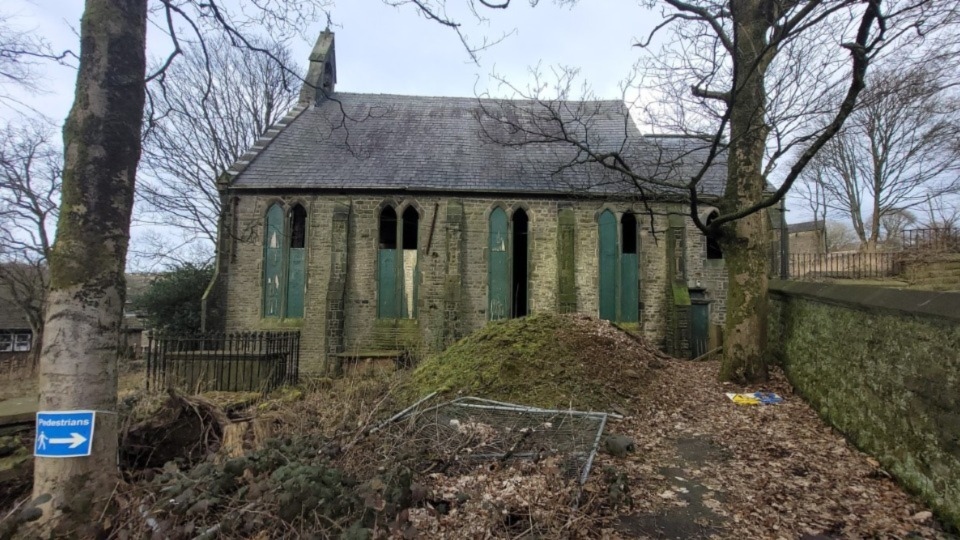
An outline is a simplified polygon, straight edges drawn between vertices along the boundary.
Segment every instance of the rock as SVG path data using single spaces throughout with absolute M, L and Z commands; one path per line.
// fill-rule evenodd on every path
M 632 438 L 620 435 L 609 435 L 604 441 L 604 450 L 615 457 L 625 457 L 627 453 L 633 452 L 635 449 L 635 444 Z
M 913 515 L 911 518 L 913 521 L 922 522 L 930 520 L 933 516 L 932 512 L 928 511 L 922 511 Z
M 19 438 L 11 436 L 0 437 L 0 457 L 5 457 L 14 453 L 23 446 Z

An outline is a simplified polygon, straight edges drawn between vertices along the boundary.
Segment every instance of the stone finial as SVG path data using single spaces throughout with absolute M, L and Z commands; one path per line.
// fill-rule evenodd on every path
M 336 80 L 336 62 L 335 57 L 334 34 L 327 28 L 319 36 L 309 58 L 310 62 L 307 74 L 302 85 L 298 103 L 302 105 L 315 105 L 326 96 L 334 92 Z

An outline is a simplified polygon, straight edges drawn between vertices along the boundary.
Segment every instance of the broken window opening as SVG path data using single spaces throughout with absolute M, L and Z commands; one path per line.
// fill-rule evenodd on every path
M 413 206 L 407 206 L 402 215 L 402 231 L 401 246 L 403 250 L 402 270 L 403 274 L 402 285 L 402 306 L 401 317 L 406 318 L 415 318 L 416 314 L 417 279 L 418 257 L 417 253 L 418 244 L 419 214 Z
M 290 248 L 305 248 L 306 220 L 306 211 L 301 205 L 296 204 L 291 213 L 291 233 Z
M 397 227 L 398 227 L 396 211 L 392 207 L 388 206 L 380 212 L 379 227 L 379 245 L 380 249 L 396 249 L 397 245 Z
M 707 259 L 723 259 L 723 253 L 719 241 L 716 237 L 708 236 L 706 240 L 707 255 Z M 709 226 L 713 220 L 718 217 L 718 212 L 714 211 L 708 217 L 705 224 Z
M 407 250 L 415 250 L 418 246 L 419 213 L 411 206 L 404 211 L 402 216 L 403 220 L 402 249 Z
M 527 215 L 523 209 L 517 209 L 513 215 L 512 284 L 512 318 L 528 316 L 528 231 L 529 223 Z
M 621 226 L 622 248 L 621 253 L 626 254 L 637 254 L 637 221 L 635 215 L 631 212 L 626 212 L 621 219 Z

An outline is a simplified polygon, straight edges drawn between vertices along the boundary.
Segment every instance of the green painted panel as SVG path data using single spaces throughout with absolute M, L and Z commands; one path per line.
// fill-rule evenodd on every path
M 283 254 L 286 243 L 284 236 L 284 214 L 281 206 L 276 204 L 271 206 L 266 215 L 265 239 L 264 243 L 263 306 L 263 316 L 279 318 L 281 314 L 283 263 Z
M 696 358 L 706 353 L 707 351 L 709 336 L 709 303 L 695 303 L 691 305 L 690 313 L 691 321 L 691 357 Z
M 599 315 L 601 319 L 615 321 L 617 317 L 617 258 L 619 250 L 617 241 L 618 229 L 618 223 L 613 213 L 607 210 L 601 214 L 599 222 Z
M 619 322 L 637 322 L 639 309 L 638 280 L 638 255 L 635 253 L 623 253 L 621 256 L 621 267 L 620 274 L 621 278 L 620 291 L 620 297 L 621 301 Z
M 378 318 L 398 318 L 400 314 L 399 306 L 397 275 L 397 249 L 380 249 L 378 253 Z
M 488 271 L 489 301 L 488 307 L 490 320 L 495 320 L 508 318 L 510 314 L 510 294 L 508 236 L 507 214 L 501 208 L 495 208 L 491 213 L 489 220 L 489 248 Z
M 305 267 L 305 248 L 290 248 L 289 253 L 286 304 L 286 317 L 295 318 L 302 318 L 304 311 Z

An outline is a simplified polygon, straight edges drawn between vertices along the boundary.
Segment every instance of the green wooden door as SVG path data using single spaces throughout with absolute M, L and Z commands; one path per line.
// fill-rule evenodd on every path
M 379 249 L 378 254 L 378 318 L 397 318 L 401 315 L 399 309 L 400 305 L 398 296 L 397 269 L 397 249 Z
M 620 297 L 621 303 L 619 320 L 622 322 L 638 322 L 638 307 L 639 303 L 638 292 L 638 253 L 623 253 L 621 256 L 621 267 L 620 274 L 621 278 L 620 289 Z
M 281 311 L 283 263 L 283 253 L 286 242 L 284 236 L 284 212 L 280 205 L 274 204 L 268 211 L 266 217 L 264 252 L 263 301 L 263 317 L 280 317 Z
M 488 274 L 489 300 L 489 320 L 495 320 L 507 318 L 510 314 L 510 288 L 508 250 L 508 225 L 506 213 L 500 208 L 495 208 L 491 213 L 489 220 L 489 247 Z
M 618 247 L 617 243 L 618 223 L 612 212 L 606 210 L 600 215 L 599 224 L 599 314 L 601 319 L 615 321 L 617 317 L 617 265 Z
M 691 357 L 696 358 L 701 356 L 707 352 L 709 337 L 709 303 L 702 301 L 693 300 L 690 310 L 691 324 Z

